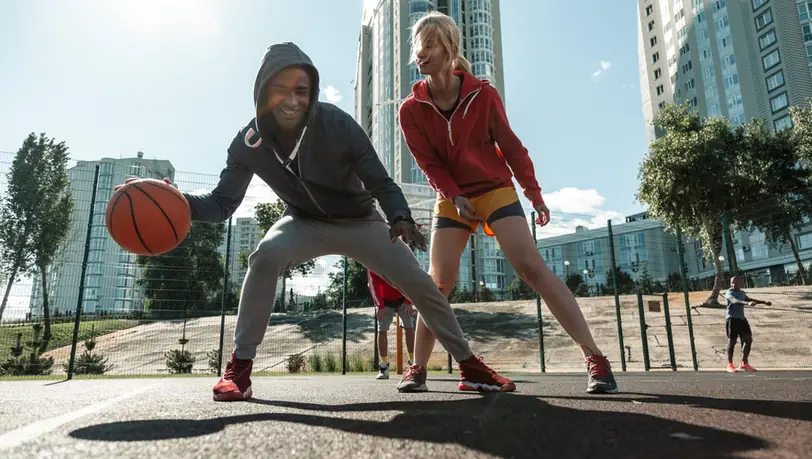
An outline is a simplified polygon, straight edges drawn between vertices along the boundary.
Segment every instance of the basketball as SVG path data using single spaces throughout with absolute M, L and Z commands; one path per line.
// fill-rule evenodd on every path
M 106 214 L 106 225 L 109 233 L 119 246 L 128 251 L 140 255 L 151 256 L 163 254 L 175 248 L 186 238 L 191 226 L 191 214 L 188 202 L 177 189 L 163 181 L 152 179 L 138 179 L 124 185 L 115 192 L 108 203 Z

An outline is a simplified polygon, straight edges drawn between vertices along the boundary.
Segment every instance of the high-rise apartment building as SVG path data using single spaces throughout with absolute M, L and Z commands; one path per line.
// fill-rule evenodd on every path
M 75 203 L 66 244 L 49 270 L 49 303 L 52 314 L 76 311 L 82 262 L 85 248 L 95 166 L 100 165 L 99 177 L 92 222 L 84 287 L 83 310 L 88 313 L 109 312 L 128 312 L 144 309 L 142 290 L 135 284 L 141 268 L 136 265 L 135 255 L 121 248 L 108 234 L 105 221 L 106 207 L 113 193 L 113 187 L 132 177 L 161 179 L 166 177 L 174 181 L 175 169 L 168 160 L 145 159 L 143 153 L 139 152 L 135 158 L 104 158 L 98 161 L 78 161 L 76 165 L 68 169 L 70 189 Z M 35 278 L 31 296 L 30 309 L 35 316 L 42 313 L 42 290 L 40 280 Z
M 642 104 L 649 142 L 659 137 L 650 122 L 665 104 L 688 102 L 705 117 L 725 116 L 735 125 L 755 118 L 765 119 L 772 128 L 780 130 L 791 126 L 788 110 L 790 106 L 802 104 L 812 95 L 812 1 L 798 0 L 638 0 L 638 51 Z
M 462 33 L 462 53 L 471 63 L 474 76 L 487 79 L 505 99 L 501 44 L 501 25 L 498 0 L 379 0 L 364 9 L 358 47 L 358 60 L 355 82 L 355 116 L 360 125 L 365 129 L 388 172 L 403 189 L 417 219 L 429 225 L 435 193 L 428 187 L 426 177 L 414 162 L 400 130 L 398 115 L 400 104 L 411 92 L 413 84 L 423 78 L 414 63 L 410 62 L 411 46 L 411 26 L 429 11 L 436 10 L 448 15 L 457 23 Z M 476 237 L 476 283 L 497 291 L 505 289 L 505 260 L 495 240 L 479 231 Z M 462 257 L 458 283 L 461 287 L 472 288 L 473 276 L 470 251 L 466 250 Z M 428 255 L 418 251 L 418 260 L 428 270 Z

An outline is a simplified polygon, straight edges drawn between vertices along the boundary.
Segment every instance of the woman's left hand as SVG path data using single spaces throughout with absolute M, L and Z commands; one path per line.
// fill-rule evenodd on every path
M 535 207 L 535 210 L 537 214 L 536 223 L 542 227 L 548 224 L 550 220 L 550 212 L 546 204 L 543 203 Z

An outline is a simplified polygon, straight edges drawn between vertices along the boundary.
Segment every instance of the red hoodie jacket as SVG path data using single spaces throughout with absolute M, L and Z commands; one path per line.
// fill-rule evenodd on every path
M 404 304 L 411 304 L 409 300 L 397 289 L 389 284 L 382 278 L 368 269 L 368 277 L 369 287 L 375 306 L 380 309 L 385 308 L 384 300 L 397 300 L 403 298 L 405 299 Z
M 463 76 L 459 102 L 449 122 L 431 100 L 426 79 L 415 83 L 410 94 L 400 108 L 400 123 L 407 144 L 417 164 L 426 175 L 430 185 L 444 197 L 450 200 L 461 194 L 467 197 L 475 197 L 501 187 L 512 186 L 513 174 L 534 207 L 544 202 L 535 175 L 534 167 L 526 149 L 510 127 L 501 98 L 497 91 L 488 81 L 479 79 L 469 73 L 457 71 L 454 74 Z

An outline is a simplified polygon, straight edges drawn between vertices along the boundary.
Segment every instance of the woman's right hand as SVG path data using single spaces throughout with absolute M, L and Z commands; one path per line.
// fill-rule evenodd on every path
M 461 195 L 459 195 L 454 198 L 453 202 L 459 213 L 460 217 L 464 218 L 468 220 L 481 222 L 483 219 L 475 215 L 476 211 L 468 199 Z
M 117 185 L 114 187 L 114 191 L 118 191 L 121 187 L 132 182 L 141 179 L 137 177 L 132 177 L 125 180 L 124 184 Z M 171 180 L 169 178 L 165 177 L 164 176 L 163 181 L 168 184 L 171 185 L 173 184 Z

